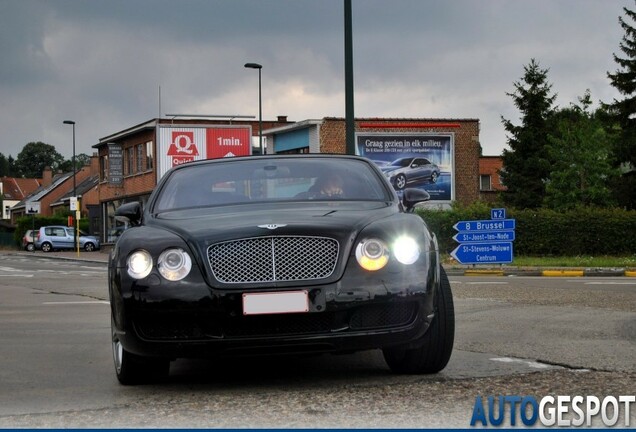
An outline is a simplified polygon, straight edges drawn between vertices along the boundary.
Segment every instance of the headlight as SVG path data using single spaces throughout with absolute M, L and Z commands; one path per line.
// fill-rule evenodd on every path
M 182 279 L 188 275 L 191 269 L 192 265 L 191 259 L 185 251 L 181 249 L 174 248 L 172 249 L 168 249 L 162 252 L 158 260 L 157 266 L 160 273 L 163 277 L 171 281 L 177 281 Z
M 361 267 L 370 271 L 377 271 L 384 267 L 387 263 L 389 258 L 388 249 L 385 244 L 385 243 L 378 239 L 368 239 L 359 243 L 356 248 L 356 258 Z
M 153 263 L 151 255 L 147 251 L 143 250 L 137 250 L 128 256 L 127 263 L 127 269 L 128 273 L 132 278 L 137 279 L 142 279 L 149 275 L 152 269 Z
M 412 238 L 407 236 L 403 236 L 398 238 L 393 244 L 392 250 L 396 259 L 401 263 L 407 265 L 415 263 L 418 259 L 420 255 L 420 248 L 417 242 Z

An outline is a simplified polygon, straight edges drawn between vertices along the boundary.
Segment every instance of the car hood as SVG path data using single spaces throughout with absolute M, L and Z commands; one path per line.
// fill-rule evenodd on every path
M 273 235 L 310 235 L 331 237 L 342 241 L 357 234 L 360 230 L 373 221 L 382 219 L 398 212 L 396 203 L 388 202 L 368 202 L 344 202 L 340 203 L 328 202 L 277 204 L 248 204 L 165 212 L 154 216 L 146 224 L 150 226 L 160 226 L 177 234 L 188 242 L 197 244 L 203 248 L 215 243 L 232 239 L 255 237 Z
M 396 172 L 401 171 L 405 168 L 402 167 L 388 166 L 386 167 L 380 167 L 381 171 L 385 174 L 393 173 Z

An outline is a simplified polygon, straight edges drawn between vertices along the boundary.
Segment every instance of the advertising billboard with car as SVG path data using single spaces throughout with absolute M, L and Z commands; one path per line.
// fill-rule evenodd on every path
M 431 195 L 431 201 L 438 203 L 449 203 L 455 198 L 454 183 L 454 134 L 407 133 L 397 134 L 376 133 L 356 134 L 356 150 L 358 154 L 375 162 L 400 195 L 405 188 L 417 188 L 425 190 Z

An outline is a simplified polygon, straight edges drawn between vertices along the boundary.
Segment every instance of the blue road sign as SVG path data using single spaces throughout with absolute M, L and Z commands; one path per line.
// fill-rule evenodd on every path
M 452 257 L 462 264 L 490 264 L 511 263 L 513 259 L 513 249 L 512 242 L 495 242 L 491 243 L 476 243 L 460 244 L 456 249 L 451 252 Z
M 457 231 L 463 232 L 486 231 L 514 230 L 516 225 L 516 219 L 501 219 L 499 220 L 487 220 L 465 221 L 458 222 L 452 227 Z
M 507 242 L 515 240 L 515 230 L 505 230 L 507 231 L 477 232 L 471 232 L 461 231 L 454 236 L 453 235 L 453 240 L 460 243 L 489 242 Z
M 494 208 L 496 209 L 491 209 L 491 219 L 495 220 L 506 219 L 506 209 L 504 208 Z

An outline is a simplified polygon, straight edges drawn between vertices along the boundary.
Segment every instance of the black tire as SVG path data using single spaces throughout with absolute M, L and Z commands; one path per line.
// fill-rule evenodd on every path
M 398 174 L 395 179 L 395 189 L 398 190 L 403 190 L 406 186 L 407 180 L 404 174 Z
M 84 250 L 88 252 L 91 252 L 95 250 L 95 245 L 91 242 L 86 242 L 84 246 Z
M 35 249 L 35 247 L 33 243 L 28 243 L 25 249 L 30 252 L 33 252 Z
M 50 252 L 53 250 L 52 245 L 52 244 L 48 242 L 43 242 L 41 246 L 41 250 L 44 252 Z
M 167 378 L 169 373 L 170 359 L 137 356 L 125 350 L 115 332 L 114 325 L 111 318 L 112 347 L 115 370 L 118 381 L 124 385 L 147 384 L 158 382 Z
M 423 337 L 424 344 L 417 348 L 388 348 L 383 350 L 385 360 L 393 372 L 404 374 L 431 374 L 439 372 L 445 368 L 451 356 L 454 342 L 455 325 L 454 306 L 450 284 L 444 269 L 441 269 L 440 280 L 440 290 L 436 298 L 436 315 L 427 332 Z

